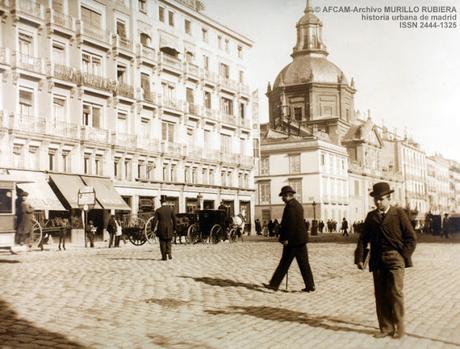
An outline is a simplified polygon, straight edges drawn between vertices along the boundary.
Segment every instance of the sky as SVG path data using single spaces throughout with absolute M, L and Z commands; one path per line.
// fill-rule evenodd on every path
M 349 81 L 354 78 L 356 91 L 354 108 L 366 114 L 369 109 L 372 119 L 379 125 L 383 124 L 391 130 L 397 129 L 400 135 L 409 134 L 430 156 L 436 152 L 446 157 L 460 162 L 460 18 L 460 0 L 311 0 L 313 7 L 319 7 L 320 11 L 315 13 L 323 23 L 323 40 L 329 53 L 328 59 L 341 69 Z M 268 81 L 272 84 L 280 70 L 292 61 L 291 54 L 296 41 L 296 22 L 302 17 L 307 0 L 206 0 L 204 13 L 214 19 L 251 39 L 255 43 L 247 56 L 248 82 L 253 90 L 258 88 L 260 98 L 259 115 L 262 123 L 268 120 L 268 108 L 265 94 Z M 419 28 L 400 28 L 399 21 L 385 21 L 364 21 L 359 13 L 327 12 L 323 10 L 330 6 L 352 6 L 378 8 L 383 10 L 384 6 L 405 6 L 406 10 L 419 11 L 415 13 L 403 13 L 399 11 L 392 15 L 421 15 L 426 13 L 422 7 L 439 6 L 456 7 L 456 28 Z

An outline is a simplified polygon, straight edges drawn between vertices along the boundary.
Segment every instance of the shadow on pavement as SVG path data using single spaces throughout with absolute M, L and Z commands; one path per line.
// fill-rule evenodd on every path
M 160 258 L 141 258 L 123 257 L 111 257 L 113 258 L 108 258 L 106 259 L 113 260 L 132 260 L 149 261 L 162 261 L 162 259 Z
M 20 348 L 25 347 L 30 348 L 34 347 L 34 342 L 40 340 L 42 345 L 46 342 L 55 345 L 59 344 L 68 348 L 86 348 L 85 346 L 67 338 L 61 334 L 49 331 L 43 328 L 37 327 L 31 322 L 27 320 L 19 318 L 17 312 L 12 309 L 7 302 L 0 300 L 0 322 L 3 326 L 0 330 L 0 342 L 2 348 Z
M 0 259 L 0 263 L 5 263 L 9 264 L 20 263 L 20 261 L 16 260 Z
M 147 303 L 153 303 L 162 306 L 162 307 L 175 309 L 188 304 L 189 302 L 187 301 L 174 299 L 172 298 L 165 298 L 161 299 L 157 298 L 152 298 L 144 300 Z
M 206 312 L 212 315 L 231 315 L 235 314 L 248 315 L 267 320 L 283 322 L 283 321 L 294 322 L 307 325 L 313 327 L 319 327 L 330 330 L 335 331 L 355 332 L 370 335 L 375 334 L 378 330 L 377 328 L 363 325 L 328 316 L 315 316 L 304 313 L 281 308 L 258 306 L 250 306 L 246 307 L 238 306 L 232 306 L 227 308 L 229 310 L 207 310 Z M 362 328 L 355 328 L 351 326 L 358 326 Z
M 189 341 L 183 341 L 169 338 L 165 336 L 161 335 L 148 335 L 152 342 L 154 344 L 161 347 L 167 349 L 172 348 L 176 348 L 199 349 L 212 349 L 214 348 L 204 343 L 196 343 Z
M 202 282 L 211 286 L 226 287 L 243 287 L 252 290 L 265 293 L 271 293 L 270 291 L 266 291 L 264 287 L 256 284 L 240 282 L 228 279 L 224 279 L 207 277 L 200 277 L 180 276 L 183 278 L 189 278 L 195 280 L 193 281 Z

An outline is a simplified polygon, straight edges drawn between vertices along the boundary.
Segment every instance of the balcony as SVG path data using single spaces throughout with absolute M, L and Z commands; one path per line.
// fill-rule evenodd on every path
M 137 91 L 137 100 L 143 102 L 151 103 L 152 104 L 156 104 L 157 102 L 157 95 L 156 93 L 149 90 L 144 91 L 142 88 L 138 88 Z
M 114 95 L 121 96 L 129 98 L 134 99 L 134 89 L 132 86 L 122 82 L 118 82 L 114 89 Z
M 239 163 L 239 154 L 231 153 L 220 153 L 220 158 L 221 162 L 228 164 L 232 164 L 234 165 Z
M 135 148 L 137 145 L 137 136 L 134 134 L 125 133 L 121 132 L 116 132 L 114 136 L 113 144 L 117 146 L 129 148 Z
M 238 91 L 242 94 L 249 95 L 250 93 L 250 89 L 248 85 L 242 83 L 238 83 L 238 88 L 239 86 Z
M 161 150 L 160 143 L 158 139 L 152 139 L 150 135 L 145 135 L 143 136 L 137 137 L 137 147 L 141 149 L 153 152 L 160 152 Z
M 200 116 L 201 114 L 200 106 L 195 104 L 189 103 L 187 101 L 186 106 L 186 112 L 193 115 Z
M 114 34 L 113 37 L 113 50 L 116 50 L 114 51 L 121 49 L 127 51 L 132 55 L 133 53 L 133 43 L 125 37 L 119 36 L 121 35 Z
M 76 23 L 76 31 L 78 36 L 84 36 L 84 39 L 98 45 L 99 46 L 108 49 L 111 47 L 111 37 L 110 33 L 102 29 L 102 28 L 85 23 L 83 21 L 77 20 Z
M 62 121 L 58 121 L 54 122 L 47 122 L 46 129 L 47 129 L 47 133 L 53 135 L 64 138 L 78 139 L 79 137 L 78 133 L 79 127 L 77 124 L 74 124 Z
M 237 125 L 237 120 L 235 116 L 233 115 L 223 113 L 221 121 L 225 123 L 233 125 Z
M 73 32 L 75 31 L 75 23 L 74 18 L 65 14 L 58 12 L 53 9 L 49 8 L 46 13 L 47 24 L 50 28 L 50 30 L 54 30 L 62 32 L 63 31 L 59 29 L 64 29 L 64 33 L 70 35 L 68 36 L 73 36 Z
M 57 79 L 66 81 L 71 82 L 76 84 L 80 84 L 81 82 L 81 74 L 79 70 L 78 69 L 59 64 L 53 64 L 50 66 L 51 72 L 50 70 L 50 75 Z
M 203 151 L 203 158 L 207 160 L 208 161 L 213 161 L 218 162 L 220 159 L 220 154 L 218 150 L 214 150 L 205 148 Z
M 31 115 L 13 114 L 10 120 L 9 128 L 15 130 L 22 131 L 30 133 L 35 133 L 44 134 L 46 131 L 46 119 L 44 118 L 36 117 Z
M 218 79 L 218 77 L 216 73 L 208 71 L 209 70 L 203 70 L 203 79 L 208 82 L 210 82 L 215 85 L 217 83 Z
M 7 122 L 7 118 L 3 111 L 0 110 L 0 129 L 9 126 L 5 124 Z
M 11 6 L 11 12 L 15 15 L 36 24 L 40 25 L 42 20 L 44 19 L 44 8 L 39 4 L 30 0 L 10 0 Z
M 160 52 L 160 54 L 159 61 L 163 68 L 164 69 L 168 70 L 172 70 L 174 72 L 179 73 L 179 75 L 181 75 L 183 66 L 182 62 L 177 58 L 173 56 Z
M 45 74 L 45 69 L 44 60 L 40 58 L 31 56 L 17 52 L 14 52 L 13 57 L 13 61 L 15 62 L 15 66 L 22 69 L 39 74 Z
M 81 79 L 80 84 L 84 85 L 85 86 L 102 90 L 107 92 L 111 92 L 113 91 L 115 87 L 115 83 L 108 79 L 100 76 L 88 73 L 82 73 L 81 75 Z
M 240 118 L 240 126 L 247 128 L 251 128 L 251 120 L 250 120 L 247 118 Z
M 200 76 L 200 70 L 198 66 L 192 63 L 186 63 L 185 66 L 185 71 L 187 75 L 187 76 L 196 78 L 194 79 L 197 80 L 198 80 Z
M 152 48 L 145 46 L 141 44 L 137 44 L 137 55 L 139 60 L 143 61 L 147 60 L 147 62 L 154 63 L 156 62 L 157 58 L 156 52 L 154 48 Z
M 221 86 L 222 89 L 224 89 L 232 91 L 239 91 L 239 87 L 237 82 L 233 80 L 220 76 L 219 77 L 219 82 Z
M 81 138 L 83 141 L 98 142 L 96 143 L 108 144 L 109 142 L 109 131 L 105 129 L 94 128 L 92 127 L 86 126 L 82 126 L 81 129 Z
M 10 57 L 8 48 L 0 47 L 0 65 L 10 65 Z
M 252 156 L 240 155 L 240 157 L 239 162 L 242 167 L 252 168 L 254 165 L 254 159 Z
M 203 113 L 204 116 L 209 119 L 216 120 L 218 119 L 218 112 L 214 110 L 206 108 L 204 108 Z
M 162 100 L 162 107 L 167 107 L 165 108 L 173 109 L 177 111 L 183 112 L 184 110 L 184 102 L 180 100 L 178 100 L 174 98 L 168 98 L 163 96 L 161 100 Z
M 203 155 L 203 148 L 196 147 L 192 145 L 189 145 L 187 148 L 187 159 L 194 160 L 200 160 L 204 158 Z
M 183 155 L 183 153 L 184 145 L 182 144 L 163 141 L 161 144 L 161 150 L 163 154 L 170 156 L 174 156 L 179 157 Z

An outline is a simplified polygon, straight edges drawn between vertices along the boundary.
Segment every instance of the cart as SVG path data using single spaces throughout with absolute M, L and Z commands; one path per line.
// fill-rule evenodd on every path
M 226 212 L 222 210 L 200 210 L 198 213 L 198 221 L 190 226 L 188 230 L 188 239 L 190 243 L 205 242 L 216 244 L 221 241 L 229 240 L 231 242 L 236 242 L 240 236 L 241 238 L 243 220 L 238 216 L 231 217 L 227 216 Z
M 148 240 L 148 238 L 145 233 L 146 221 L 145 219 L 138 215 L 132 214 L 126 214 L 121 216 L 122 234 L 128 238 L 128 239 L 133 245 L 138 246 L 144 245 Z

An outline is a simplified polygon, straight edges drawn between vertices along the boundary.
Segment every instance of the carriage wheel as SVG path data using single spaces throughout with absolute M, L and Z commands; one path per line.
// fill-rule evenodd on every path
M 128 236 L 129 241 L 134 245 L 136 246 L 140 246 L 146 243 L 147 239 L 142 229 L 140 227 L 139 230 L 135 231 L 131 231 L 129 235 Z
M 232 242 L 236 242 L 238 238 L 238 228 L 231 228 L 229 232 L 229 241 Z
M 40 224 L 37 220 L 34 219 L 33 222 L 32 232 L 31 236 L 30 243 L 33 247 L 39 247 L 42 245 L 40 245 L 42 240 L 43 234 L 42 228 Z
M 189 226 L 187 230 L 186 242 L 192 244 L 193 244 L 197 243 L 200 239 L 200 233 L 198 224 L 193 224 Z
M 223 231 L 222 227 L 218 224 L 215 224 L 211 229 L 210 231 L 209 240 L 211 243 L 216 244 L 222 239 L 223 235 Z
M 144 234 L 148 242 L 148 243 L 152 244 L 156 242 L 156 238 L 155 229 L 157 227 L 153 227 L 154 217 L 150 217 L 145 225 L 144 232 Z

